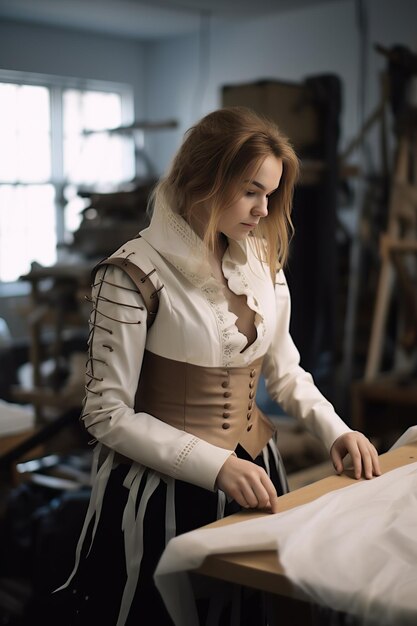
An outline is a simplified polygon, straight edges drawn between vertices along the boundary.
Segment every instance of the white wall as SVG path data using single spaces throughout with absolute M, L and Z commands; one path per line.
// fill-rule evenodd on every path
M 0 21 L 0 69 L 15 70 L 64 76 L 118 82 L 133 86 L 136 115 L 142 118 L 144 114 L 144 44 L 134 40 L 61 28 L 27 24 L 9 21 Z
M 210 53 L 203 63 L 209 70 L 202 75 L 199 71 L 199 38 L 190 36 L 181 40 L 168 40 L 146 45 L 146 93 L 147 113 L 151 119 L 176 116 L 180 123 L 180 130 L 149 138 L 147 145 L 151 157 L 162 173 L 180 142 L 182 133 L 193 121 L 221 104 L 220 91 L 222 85 L 253 81 L 266 78 L 294 81 L 301 81 L 307 76 L 322 73 L 335 73 L 343 80 L 344 110 L 342 118 L 342 146 L 358 132 L 359 44 L 355 0 L 345 0 L 340 2 L 327 3 L 311 8 L 249 19 L 212 20 L 210 36 Z M 385 66 L 385 60 L 373 51 L 373 44 L 377 42 L 387 46 L 400 43 L 417 50 L 417 2 L 413 0 L 366 0 L 369 22 L 368 61 L 367 108 L 369 112 L 379 99 L 378 74 Z
M 157 120 L 175 117 L 180 123 L 179 129 L 147 133 L 146 148 L 158 172 L 163 172 L 181 140 L 183 132 L 201 115 L 221 105 L 220 90 L 222 85 L 269 78 L 282 80 L 299 81 L 310 75 L 328 72 L 336 73 L 343 80 L 344 110 L 342 118 L 342 145 L 358 132 L 359 125 L 358 112 L 359 40 L 356 19 L 356 0 L 342 0 L 338 2 L 326 2 L 316 7 L 246 19 L 236 16 L 232 19 L 211 19 L 208 50 L 200 57 L 200 40 L 198 34 L 150 42 L 141 42 L 136 40 L 65 29 L 7 21 L 0 22 L 0 68 L 120 82 L 133 86 L 136 117 Z M 365 0 L 369 18 L 367 107 L 370 111 L 378 100 L 378 72 L 385 67 L 385 60 L 373 51 L 373 43 L 378 42 L 388 46 L 399 42 L 417 50 L 417 2 L 413 0 Z
M 326 2 L 316 7 L 246 19 L 236 16 L 232 19 L 210 19 L 208 45 L 201 58 L 199 35 L 190 35 L 151 42 L 145 42 L 60 28 L 5 21 L 0 22 L 0 68 L 122 82 L 133 86 L 136 117 L 160 120 L 173 117 L 179 120 L 179 129 L 146 133 L 146 149 L 159 174 L 164 171 L 180 142 L 184 131 L 201 115 L 221 105 L 221 85 L 260 80 L 266 78 L 301 82 L 308 75 L 330 72 L 341 76 L 344 93 L 344 112 L 342 118 L 342 146 L 358 132 L 359 42 L 355 0 L 342 0 L 338 2 Z M 378 74 L 385 66 L 385 60 L 372 49 L 375 42 L 390 46 L 398 42 L 417 50 L 417 2 L 413 0 L 365 0 L 369 19 L 367 105 L 368 112 L 374 107 L 379 97 Z
M 178 121 L 179 125 L 178 129 L 145 133 L 145 146 L 151 160 L 157 172 L 162 173 L 176 148 L 180 144 L 183 133 L 200 115 L 201 107 L 197 103 L 199 84 L 198 59 L 198 36 L 189 35 L 184 37 L 166 40 L 147 44 L 145 51 L 146 78 L 145 83 L 145 107 L 147 119 L 158 121 L 174 118 Z

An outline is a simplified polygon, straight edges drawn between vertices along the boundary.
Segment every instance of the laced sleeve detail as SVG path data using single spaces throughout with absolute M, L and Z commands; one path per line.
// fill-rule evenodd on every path
M 86 375 L 85 395 L 82 413 L 80 418 L 84 423 L 87 430 L 104 421 L 113 419 L 110 410 L 97 403 L 101 399 L 106 388 L 111 387 L 112 382 L 108 377 L 109 360 L 116 347 L 120 331 L 116 332 L 118 325 L 135 326 L 143 325 L 146 320 L 146 310 L 141 295 L 137 289 L 133 287 L 130 278 L 119 270 L 105 266 L 98 270 L 92 289 L 92 296 L 85 298 L 93 304 L 89 320 L 88 354 L 86 364 Z
M 129 276 L 135 287 L 136 292 L 141 294 L 147 311 L 147 317 L 146 321 L 148 329 L 153 324 L 159 307 L 159 292 L 164 288 L 163 284 L 156 288 L 151 278 L 152 275 L 156 272 L 155 268 L 146 273 L 141 268 L 131 261 L 128 257 L 134 255 L 136 252 L 131 252 L 125 256 L 115 257 L 110 257 L 97 265 L 94 271 L 101 266 L 115 266 L 120 268 Z M 122 249 L 122 254 L 126 251 Z M 102 280 L 106 280 L 105 275 Z

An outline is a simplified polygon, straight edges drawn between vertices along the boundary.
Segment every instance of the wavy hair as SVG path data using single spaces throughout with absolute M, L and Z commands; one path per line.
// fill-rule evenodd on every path
M 293 191 L 299 172 L 299 161 L 288 139 L 273 122 L 244 107 L 231 107 L 217 110 L 207 115 L 187 131 L 183 141 L 166 175 L 160 179 L 151 196 L 151 208 L 161 199 L 191 224 L 203 207 L 209 205 L 211 209 L 203 240 L 209 250 L 214 250 L 220 216 L 239 198 L 248 181 L 253 179 L 266 157 L 272 155 L 282 160 L 283 172 L 279 187 L 268 199 L 268 216 L 262 219 L 253 234 L 258 254 L 270 267 L 271 275 L 274 276 L 278 268 L 284 266 L 288 256 L 289 242 L 293 232 L 291 217 Z M 261 244 L 265 239 L 266 245 Z

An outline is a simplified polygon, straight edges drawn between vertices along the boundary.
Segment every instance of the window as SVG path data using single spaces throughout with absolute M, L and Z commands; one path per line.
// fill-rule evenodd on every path
M 0 76 L 0 281 L 13 281 L 30 270 L 30 264 L 34 261 L 46 266 L 53 264 L 58 260 L 58 244 L 69 240 L 72 232 L 78 228 L 85 201 L 77 195 L 78 187 L 109 189 L 134 178 L 134 148 L 132 138 L 122 135 L 98 132 L 131 122 L 131 94 L 126 88 L 97 87 L 80 88 L 45 80 L 42 84 L 30 84 L 28 80 L 3 80 Z

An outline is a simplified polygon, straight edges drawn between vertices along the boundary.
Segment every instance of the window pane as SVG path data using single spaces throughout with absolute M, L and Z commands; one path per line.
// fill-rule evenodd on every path
M 0 83 L 0 96 L 1 110 L 2 114 L 0 116 L 0 132 L 11 128 L 16 130 L 16 123 L 18 118 L 17 111 L 17 103 L 18 85 L 5 83 Z
M 88 135 L 82 134 L 86 130 L 98 131 L 116 127 L 122 125 L 121 98 L 119 94 L 90 91 L 65 90 L 63 99 L 64 105 L 64 169 L 67 180 L 77 184 L 85 184 L 93 186 L 110 187 L 134 178 L 134 148 L 132 138 L 99 132 Z
M 113 93 L 91 92 L 82 93 L 82 100 L 83 104 L 82 111 L 82 122 L 85 128 L 91 130 L 99 130 L 109 128 L 115 128 L 121 124 L 121 99 L 119 95 Z
M 0 181 L 12 182 L 17 179 L 18 159 L 17 130 L 17 102 L 18 86 L 13 84 L 0 84 L 0 109 L 1 113 L 0 118 Z
M 19 122 L 20 129 L 22 133 L 30 132 L 35 129 L 44 134 L 48 134 L 50 130 L 49 90 L 44 87 L 21 85 L 18 91 L 18 103 L 17 118 Z
M 47 181 L 50 177 L 51 173 L 51 169 L 49 136 L 42 135 L 38 132 L 33 132 L 20 135 L 18 143 L 19 158 L 18 179 L 21 182 L 40 182 Z
M 0 181 L 5 182 L 13 182 L 17 181 L 18 171 L 18 158 L 19 154 L 17 133 L 15 127 L 11 127 L 9 128 L 0 128 Z
M 132 137 L 113 135 L 101 130 L 122 125 L 122 99 L 119 93 L 66 89 L 60 90 L 63 100 L 55 99 L 53 106 L 59 107 L 52 117 L 50 91 L 49 86 L 36 86 L 13 83 L 0 83 L 0 280 L 11 281 L 30 271 L 30 262 L 35 260 L 44 266 L 54 264 L 57 258 L 56 247 L 57 243 L 55 193 L 51 180 L 52 175 L 51 150 L 51 133 L 57 133 L 56 149 L 62 151 L 54 170 L 58 178 L 62 176 L 60 156 L 63 158 L 65 176 L 72 191 L 71 201 L 65 209 L 65 229 L 67 234 L 79 227 L 82 210 L 87 202 L 76 195 L 77 186 L 82 184 L 97 188 L 113 188 L 120 183 L 132 179 L 135 174 L 134 142 Z M 62 112 L 63 128 L 56 128 L 51 122 L 60 120 Z M 84 134 L 84 130 L 100 131 L 89 135 Z M 60 235 L 62 238 L 62 223 L 60 223 Z
M 49 90 L 44 87 L 23 86 L 11 84 L 0 84 L 0 182 L 46 182 L 51 176 L 50 120 L 50 113 Z
M 48 266 L 56 263 L 56 229 L 54 201 L 55 197 L 53 185 L 21 186 L 1 185 L 0 190 L 0 280 L 7 281 L 14 281 L 21 275 L 30 271 L 30 263 L 35 260 L 42 265 Z

